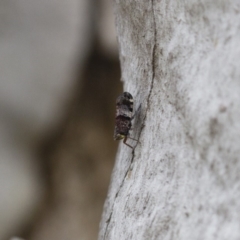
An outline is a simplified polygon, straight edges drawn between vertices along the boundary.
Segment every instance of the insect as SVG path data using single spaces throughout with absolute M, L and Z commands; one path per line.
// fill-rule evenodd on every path
M 123 138 L 123 143 L 129 147 L 133 149 L 133 147 L 127 143 L 126 142 L 128 138 L 134 140 L 138 142 L 139 141 L 130 137 L 129 136 L 129 131 L 131 130 L 132 124 L 131 122 L 134 117 L 133 112 L 133 98 L 131 94 L 127 92 L 123 92 L 116 100 L 116 110 L 115 125 L 114 136 L 114 140 L 122 140 Z

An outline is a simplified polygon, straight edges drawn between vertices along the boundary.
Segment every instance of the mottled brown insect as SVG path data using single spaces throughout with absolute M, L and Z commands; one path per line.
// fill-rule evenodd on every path
M 131 94 L 127 92 L 124 92 L 117 98 L 116 103 L 116 112 L 115 123 L 114 140 L 122 140 L 123 138 L 123 143 L 128 146 L 128 147 L 133 148 L 132 146 L 126 143 L 126 142 L 128 138 L 137 141 L 139 141 L 130 137 L 129 136 L 129 132 L 131 129 L 132 124 L 131 122 L 134 117 L 133 114 L 133 98 Z

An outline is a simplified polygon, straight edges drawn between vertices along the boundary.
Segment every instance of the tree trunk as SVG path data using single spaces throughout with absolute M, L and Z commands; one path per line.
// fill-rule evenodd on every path
M 122 75 L 126 90 L 134 96 L 136 109 L 141 103 L 141 110 L 134 119 L 131 136 L 140 140 L 134 151 L 121 143 L 117 156 L 107 199 L 105 203 L 98 239 L 162 239 L 196 239 L 203 240 L 222 239 L 240 240 L 240 120 L 240 6 L 232 2 L 220 1 L 141 1 L 129 1 L 115 0 L 115 11 Z M 135 141 L 127 140 L 133 145 Z

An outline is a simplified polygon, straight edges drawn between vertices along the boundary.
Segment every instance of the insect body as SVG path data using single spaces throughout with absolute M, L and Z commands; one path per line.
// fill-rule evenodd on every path
M 138 140 L 129 137 L 129 132 L 131 129 L 132 124 L 131 122 L 134 116 L 133 115 L 133 98 L 131 94 L 127 92 L 124 92 L 117 98 L 116 103 L 116 114 L 115 123 L 114 140 L 122 140 L 123 138 L 123 143 L 127 145 L 128 147 L 133 148 L 132 146 L 126 143 L 127 139 L 129 138 L 133 140 L 138 141 Z

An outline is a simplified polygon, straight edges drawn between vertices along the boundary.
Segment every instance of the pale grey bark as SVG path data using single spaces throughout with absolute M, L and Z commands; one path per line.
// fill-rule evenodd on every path
M 220 239 L 240 240 L 240 140 L 240 29 L 240 7 L 237 2 L 215 1 L 127 1 L 115 0 L 115 12 L 123 80 L 125 85 L 125 90 L 131 92 L 135 98 L 135 107 L 142 103 L 141 113 L 136 117 L 132 137 L 140 136 L 140 142 L 133 153 L 127 146 L 121 144 L 116 160 L 111 183 L 100 226 L 99 239 L 159 239 L 163 240 L 174 239 L 197 239 L 201 240 Z

